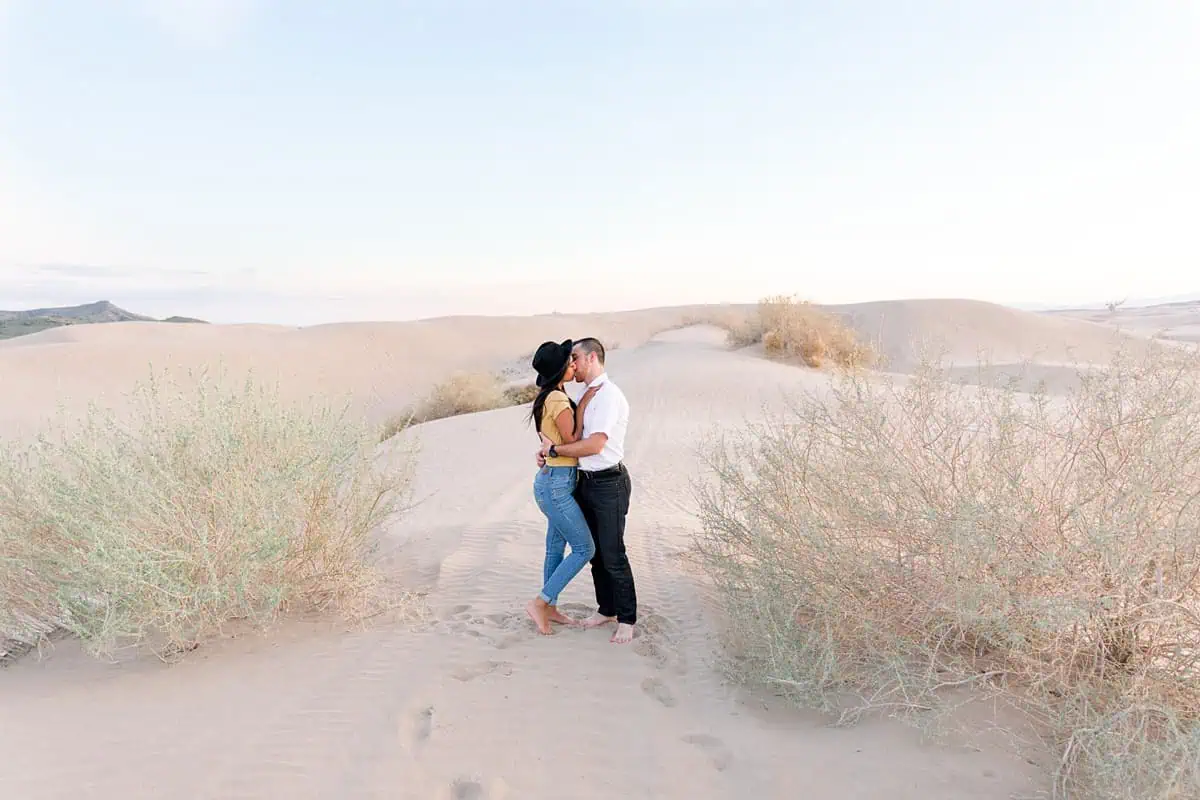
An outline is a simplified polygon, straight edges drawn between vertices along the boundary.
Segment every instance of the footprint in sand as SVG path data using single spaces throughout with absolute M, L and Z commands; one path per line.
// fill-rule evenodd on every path
M 482 620 L 472 620 L 468 622 L 460 622 L 447 629 L 456 634 L 468 636 L 489 644 L 497 649 L 503 650 L 527 637 L 521 633 L 506 633 L 502 630 L 498 630 L 493 626 L 486 625 Z
M 438 616 L 443 621 L 462 620 L 469 616 L 472 606 L 468 604 L 458 604 L 442 612 Z
M 432 734 L 434 709 L 431 707 L 426 707 L 416 714 L 413 724 L 413 736 L 415 743 L 420 744 L 428 740 Z
M 508 662 L 496 661 L 487 661 L 462 667 L 452 672 L 452 677 L 464 683 L 486 675 L 495 673 L 504 677 L 512 676 L 512 664 Z
M 458 779 L 451 786 L 451 798 L 454 800 L 482 800 L 485 796 L 483 787 L 479 782 L 472 780 Z
M 496 627 L 505 630 L 517 630 L 522 628 L 528 620 L 527 614 L 519 613 L 508 612 L 506 613 L 492 613 L 483 618 Z
M 659 668 L 665 668 L 669 660 L 669 656 L 663 647 L 651 637 L 643 636 L 635 640 L 632 648 L 635 653 L 652 661 Z
M 650 633 L 635 639 L 632 650 L 638 655 L 651 661 L 657 669 L 665 670 L 669 669 L 680 676 L 687 673 L 687 666 L 678 650 Z
M 653 612 L 642 614 L 638 622 L 638 627 L 647 634 L 651 634 L 672 641 L 678 633 L 678 626 L 669 617 Z
M 493 778 L 485 784 L 473 778 L 462 777 L 450 784 L 448 796 L 451 800 L 490 800 L 508 800 L 509 794 L 506 782 L 501 778 Z
M 590 606 L 582 603 L 574 602 L 563 603 L 558 607 L 561 612 L 568 615 L 574 615 L 581 618 L 589 616 L 595 610 L 594 606 Z
M 682 741 L 699 747 L 708 757 L 714 768 L 718 771 L 725 771 L 732 763 L 734 757 L 721 739 L 707 734 L 691 734 L 682 737 Z
M 649 677 L 642 681 L 641 688 L 643 692 L 657 701 L 664 706 L 669 708 L 677 705 L 677 702 L 671 690 L 664 682 L 657 678 L 653 677 Z
M 494 647 L 499 650 L 503 650 L 528 638 L 527 636 L 519 633 L 509 634 L 496 638 L 492 638 L 491 642 Z

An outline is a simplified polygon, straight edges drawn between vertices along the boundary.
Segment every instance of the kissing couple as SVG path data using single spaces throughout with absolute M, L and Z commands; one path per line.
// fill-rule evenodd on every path
M 634 579 L 624 543 L 625 525 L 630 503 L 631 478 L 622 460 L 630 406 L 622 391 L 605 372 L 605 349 L 599 340 L 591 338 L 542 343 L 531 362 L 537 373 L 538 394 L 533 402 L 530 419 L 537 428 L 541 443 L 535 459 L 538 467 L 533 486 L 534 499 L 547 521 L 543 582 L 540 592 L 525 608 L 541 634 L 552 634 L 552 623 L 593 629 L 616 622 L 610 642 L 622 644 L 633 640 L 637 609 Z M 579 621 L 560 612 L 557 605 L 559 594 L 590 560 L 597 610 L 589 617 Z M 578 404 L 565 392 L 565 385 L 572 381 L 586 385 Z

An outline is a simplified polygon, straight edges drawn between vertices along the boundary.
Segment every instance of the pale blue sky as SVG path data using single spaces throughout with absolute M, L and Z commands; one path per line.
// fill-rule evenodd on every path
M 0 309 L 107 299 L 151 315 L 193 314 L 221 321 L 311 322 L 471 313 L 534 313 L 757 298 L 764 293 L 795 292 L 825 303 L 924 295 L 1055 303 L 1200 291 L 1200 5 L 1182 0 L 865 2 L 409 0 L 0 0 Z

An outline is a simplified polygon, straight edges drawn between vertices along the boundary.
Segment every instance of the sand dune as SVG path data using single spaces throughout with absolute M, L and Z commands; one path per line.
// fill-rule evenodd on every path
M 721 328 L 682 324 L 719 310 L 693 307 L 607 314 L 327 325 L 308 328 L 121 323 L 63 328 L 0 344 L 0 369 L 7 390 L 0 411 L 0 436 L 24 436 L 60 403 L 73 414 L 92 401 L 115 406 L 151 364 L 177 372 L 223 363 L 235 376 L 253 370 L 279 383 L 288 397 L 349 396 L 358 410 L 378 421 L 457 370 L 505 370 L 526 376 L 529 353 L 542 341 L 592 333 L 620 346 L 610 354 L 610 373 L 623 385 L 634 410 L 626 449 L 635 484 L 628 540 L 642 607 L 641 635 L 630 648 L 612 647 L 605 632 L 563 631 L 551 639 L 537 636 L 520 609 L 539 582 L 545 525 L 531 498 L 533 434 L 517 407 L 427 423 L 380 447 L 384 457 L 414 436 L 422 443 L 417 509 L 379 537 L 386 566 L 410 586 L 426 592 L 432 620 L 419 626 L 383 623 L 351 632 L 323 620 L 283 622 L 273 634 L 212 643 L 175 667 L 142 658 L 110 665 L 87 659 L 71 641 L 59 642 L 43 661 L 29 656 L 0 674 L 0 705 L 19 725 L 0 725 L 6 792 L 20 798 L 91 797 L 686 798 L 1004 798 L 1045 787 L 1047 769 L 979 732 L 933 746 L 899 723 L 880 721 L 845 730 L 724 684 L 715 665 L 714 628 L 701 585 L 680 558 L 696 525 L 687 484 L 698 470 L 696 448 L 705 432 L 757 415 L 790 388 L 821 388 L 828 376 L 727 349 Z M 920 339 L 943 338 L 960 363 L 985 350 L 998 362 L 1038 355 L 1047 362 L 1104 357 L 1114 332 L 1100 325 L 961 301 L 911 301 L 836 307 L 902 371 L 912 366 Z M 568 611 L 588 608 L 592 582 L 586 569 L 563 596 Z
M 418 492 L 426 501 L 380 538 L 389 564 L 427 592 L 433 621 L 417 629 L 387 624 L 352 632 L 329 630 L 326 623 L 285 623 L 275 635 L 206 646 L 177 667 L 141 662 L 110 666 L 89 661 L 64 642 L 43 662 L 28 658 L 0 676 L 0 706 L 22 724 L 0 726 L 0 752 L 6 756 L 5 789 L 15 798 L 88 797 L 689 798 L 877 798 L 881 800 L 1009 797 L 1045 788 L 1044 770 L 981 733 L 934 745 L 898 723 L 880 720 L 844 730 L 724 684 L 714 666 L 714 633 L 701 586 L 680 559 L 694 525 L 686 483 L 696 469 L 695 446 L 711 427 L 738 423 L 789 388 L 821 386 L 826 377 L 725 349 L 720 332 L 706 326 L 650 336 L 674 311 L 623 317 L 349 326 L 304 330 L 205 329 L 169 351 L 182 361 L 224 353 L 247 363 L 284 354 L 298 376 L 307 352 L 308 371 L 336 380 L 374 365 L 387 353 L 396 360 L 377 385 L 359 374 L 357 387 L 399 388 L 458 364 L 482 364 L 582 328 L 644 344 L 615 351 L 609 369 L 625 390 L 634 409 L 626 447 L 635 487 L 628 539 L 641 605 L 641 635 L 630 648 L 613 647 L 604 631 L 561 631 L 552 638 L 538 637 L 520 610 L 539 582 L 545 525 L 531 498 L 533 435 L 517 407 L 433 422 L 406 432 L 423 442 Z M 37 351 L 61 368 L 77 358 L 61 353 L 77 345 L 97 359 L 134 349 L 139 364 L 156 345 L 136 346 L 137 329 L 112 325 L 79 341 L 0 352 L 7 371 L 18 352 Z M 592 596 L 586 569 L 562 597 L 567 610 L 583 610 Z M 115 363 L 93 363 L 90 372 L 113 388 Z
M 0 375 L 5 376 L 5 402 L 0 405 L 0 436 L 26 436 L 47 422 L 61 405 L 69 415 L 78 415 L 90 401 L 120 408 L 123 395 L 148 376 L 152 366 L 181 376 L 190 370 L 223 367 L 235 378 L 251 372 L 278 384 L 286 397 L 324 397 L 347 402 L 378 424 L 455 371 L 501 370 L 514 377 L 528 374 L 528 357 L 542 340 L 594 334 L 612 346 L 630 348 L 690 320 L 748 313 L 749 306 L 688 306 L 627 312 L 527 317 L 453 317 L 411 322 L 342 323 L 301 328 L 261 325 L 203 325 L 131 322 L 70 326 L 0 343 Z M 913 300 L 826 307 L 840 314 L 887 357 L 890 371 L 911 370 L 923 340 L 946 343 L 956 363 L 973 363 L 981 352 L 1000 364 L 1034 356 L 1043 363 L 1103 359 L 1113 343 L 1114 330 L 1098 324 L 1024 312 L 985 303 L 954 300 Z
M 1010 364 L 1029 359 L 1042 364 L 1060 364 L 1100 362 L 1109 356 L 1120 333 L 1096 322 L 1039 314 L 972 300 L 909 300 L 879 302 L 825 307 L 842 315 L 863 339 L 874 344 L 879 352 L 886 357 L 888 370 L 905 373 L 917 363 L 923 345 L 944 346 L 947 360 L 958 365 L 974 365 L 982 357 L 996 364 Z
M 1111 312 L 1107 310 L 1065 310 L 1050 312 L 1055 316 L 1089 321 L 1121 329 L 1138 335 L 1160 337 L 1164 339 L 1190 343 L 1200 343 L 1200 301 L 1183 301 L 1144 307 L 1119 307 Z
M 90 401 L 119 407 L 123 395 L 149 376 L 151 366 L 182 376 L 190 370 L 223 366 L 231 377 L 240 377 L 252 371 L 266 380 L 279 383 L 283 396 L 301 399 L 314 396 L 344 400 L 375 421 L 381 421 L 452 372 L 500 369 L 517 364 L 526 369 L 529 357 L 540 341 L 591 334 L 622 346 L 633 346 L 697 313 L 697 308 L 682 307 L 610 314 L 564 315 L 518 318 L 459 317 L 410 322 L 349 323 L 297 328 L 262 325 L 203 325 L 131 322 L 73 326 L 0 342 L 0 375 L 5 376 L 5 402 L 0 405 L 0 435 L 23 436 L 47 422 L 61 404 L 71 416 L 82 412 Z

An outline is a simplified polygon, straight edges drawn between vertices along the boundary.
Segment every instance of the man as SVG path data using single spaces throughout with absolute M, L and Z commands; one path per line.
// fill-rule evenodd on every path
M 581 437 L 577 442 L 555 446 L 544 436 L 537 458 L 540 466 L 548 455 L 579 458 L 576 497 L 596 543 L 596 553 L 590 562 L 598 607 L 596 612 L 582 624 L 585 628 L 598 627 L 616 621 L 618 626 L 609 641 L 621 644 L 631 642 L 636 622 L 636 594 L 632 571 L 626 554 L 624 534 L 631 493 L 631 479 L 622 461 L 630 406 L 624 394 L 605 372 L 605 349 L 596 338 L 585 338 L 575 343 L 572 353 L 575 369 L 575 380 L 586 384 L 590 399 L 585 409 Z

